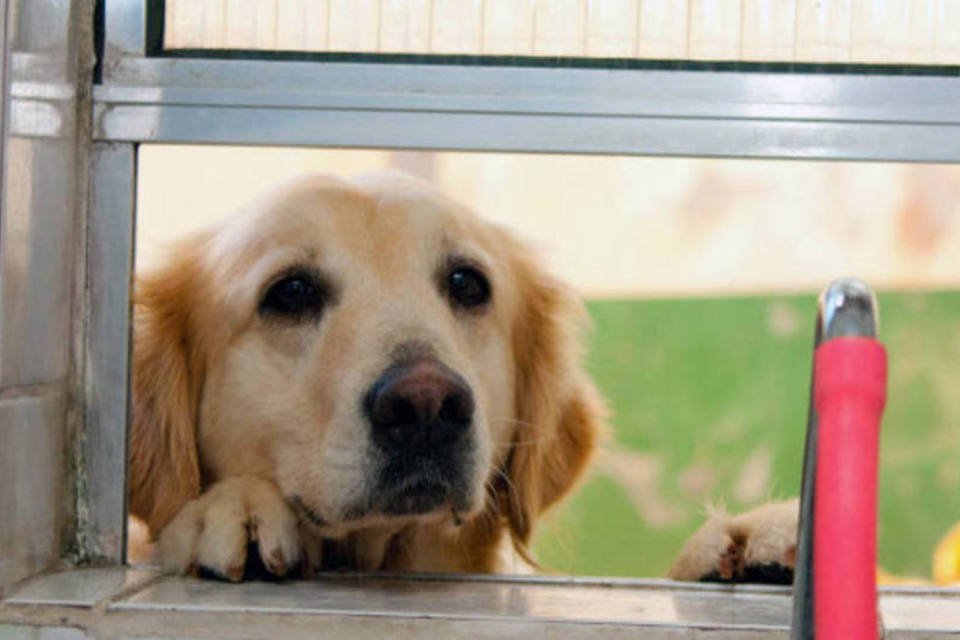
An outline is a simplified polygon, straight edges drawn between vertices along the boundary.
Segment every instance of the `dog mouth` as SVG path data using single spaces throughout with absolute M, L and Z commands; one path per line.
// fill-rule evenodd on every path
M 422 515 L 440 510 L 442 506 L 450 500 L 453 489 L 449 483 L 427 478 L 414 478 L 380 495 L 378 511 L 389 516 Z
M 288 497 L 288 502 L 300 519 L 318 528 L 332 531 L 371 524 L 384 518 L 424 517 L 442 514 L 452 514 L 454 524 L 461 524 L 462 515 L 472 513 L 474 506 L 473 492 L 469 478 L 469 469 L 448 459 L 438 464 L 436 460 L 420 460 L 413 470 L 405 464 L 388 464 L 381 470 L 375 483 L 365 498 L 342 509 L 333 517 L 313 506 L 309 500 L 297 494 Z
M 435 455 L 399 456 L 388 461 L 381 470 L 374 494 L 372 510 L 388 516 L 409 516 L 424 515 L 443 510 L 457 512 L 470 511 L 470 488 L 471 464 L 467 452 L 460 451 L 458 455 Z

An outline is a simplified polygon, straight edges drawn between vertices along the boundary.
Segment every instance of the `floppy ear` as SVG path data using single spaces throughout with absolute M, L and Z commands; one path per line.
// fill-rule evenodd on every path
M 135 290 L 132 388 L 132 423 L 130 437 L 129 503 L 131 513 L 145 520 L 154 536 L 176 515 L 185 502 L 199 495 L 201 480 L 196 439 L 199 396 L 203 367 L 198 341 L 191 328 L 191 312 L 196 308 L 194 290 L 199 274 L 196 250 L 183 248 L 165 268 L 138 279 Z
M 586 310 L 573 291 L 546 273 L 525 254 L 515 251 L 515 268 L 520 285 L 521 309 L 514 326 L 513 347 L 516 366 L 516 412 L 518 425 L 507 466 L 508 481 L 501 491 L 501 512 L 506 514 L 515 547 L 524 555 L 537 517 L 571 490 L 589 462 L 604 428 L 606 413 L 602 400 L 586 372 L 582 360 L 581 333 L 587 321 Z

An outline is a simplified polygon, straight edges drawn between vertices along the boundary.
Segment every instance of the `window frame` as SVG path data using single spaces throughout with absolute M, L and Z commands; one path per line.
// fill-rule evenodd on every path
M 158 35 L 148 30 L 148 16 L 160 3 L 144 0 L 102 0 L 102 57 L 90 100 L 76 111 L 91 118 L 76 159 L 90 161 L 89 176 L 81 176 L 79 193 L 88 198 L 80 266 L 84 282 L 82 336 L 84 359 L 78 369 L 84 419 L 75 479 L 77 512 L 76 557 L 125 564 L 126 479 L 132 282 L 138 145 L 148 143 L 243 144 L 754 158 L 935 162 L 960 162 L 960 77 L 945 71 L 942 75 L 852 74 L 837 69 L 789 71 L 575 67 L 452 64 L 151 57 Z M 41 61 L 18 53 L 13 56 L 10 130 L 19 135 L 45 136 L 48 120 L 16 116 L 44 113 L 44 107 L 65 111 L 56 85 L 17 83 L 16 78 Z M 955 603 L 959 590 L 921 590 L 941 596 L 936 607 Z M 492 578 L 519 590 L 526 579 Z M 923 629 L 925 611 L 916 611 L 909 623 Z M 635 586 L 643 581 L 608 581 L 612 588 Z M 552 584 L 578 584 L 577 579 L 543 579 Z M 478 582 L 492 579 L 469 575 L 452 579 Z M 121 585 L 109 598 L 120 598 L 130 587 Z M 705 593 L 726 592 L 724 588 L 701 587 Z M 664 589 L 694 589 L 657 582 Z
M 105 33 L 98 85 L 94 87 L 94 138 L 99 141 L 142 143 L 262 144 L 488 151 L 924 162 L 960 162 L 960 71 L 955 67 L 919 67 L 887 65 L 785 65 L 691 64 L 675 70 L 655 63 L 638 67 L 485 65 L 483 59 L 428 57 L 411 64 L 415 56 L 366 56 L 367 62 L 295 60 L 296 55 L 269 60 L 236 51 L 238 58 L 164 56 L 155 16 L 162 16 L 162 1 L 105 0 Z
M 155 19 L 164 12 L 157 0 L 102 0 L 102 57 L 92 95 L 91 247 L 90 262 L 91 287 L 88 344 L 91 361 L 86 435 L 95 453 L 87 477 L 89 493 L 97 498 L 88 538 L 91 554 L 124 562 L 123 546 L 108 541 L 125 540 L 126 499 L 113 479 L 126 476 L 126 461 L 118 465 L 114 453 L 126 450 L 126 420 L 129 402 L 130 271 L 133 263 L 137 145 L 148 143 L 227 144 L 756 158 L 960 163 L 960 74 L 946 66 L 939 75 L 850 74 L 828 64 L 825 72 L 785 72 L 539 67 L 165 57 L 155 55 L 163 46 Z

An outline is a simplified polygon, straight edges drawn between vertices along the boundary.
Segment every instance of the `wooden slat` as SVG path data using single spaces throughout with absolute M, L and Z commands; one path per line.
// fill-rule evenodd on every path
M 815 62 L 845 62 L 849 60 L 850 40 L 850 28 L 852 16 L 852 0 L 797 0 L 797 20 L 794 59 Z
M 687 59 L 688 3 L 669 0 L 645 0 L 641 2 L 638 20 L 638 40 L 636 46 L 636 56 L 640 58 L 663 59 Z
M 755 61 L 776 61 L 793 60 L 796 28 L 796 3 L 779 0 L 743 0 L 740 59 Z
M 245 49 L 405 53 L 522 55 L 669 59 L 908 64 L 960 64 L 960 3 L 955 0 L 168 0 L 166 44 L 172 48 L 232 48 Z

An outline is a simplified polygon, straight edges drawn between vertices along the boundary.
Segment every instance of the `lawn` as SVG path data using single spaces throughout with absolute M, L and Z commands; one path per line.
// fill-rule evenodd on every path
M 536 553 L 544 565 L 559 572 L 596 575 L 662 576 L 686 537 L 700 524 L 706 502 L 722 503 L 737 511 L 771 498 L 792 496 L 798 493 L 808 398 L 815 296 L 805 296 L 680 300 L 594 301 L 588 305 L 595 324 L 590 351 L 590 369 L 613 410 L 613 436 L 594 471 L 575 498 L 550 515 L 536 542 Z M 936 541 L 960 516 L 960 320 L 960 293 L 880 294 L 881 335 L 890 357 L 890 385 L 881 446 L 880 563 L 890 571 L 929 576 L 930 553 Z

